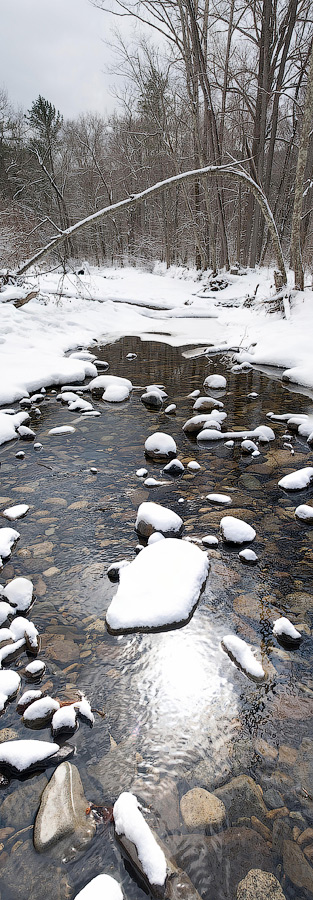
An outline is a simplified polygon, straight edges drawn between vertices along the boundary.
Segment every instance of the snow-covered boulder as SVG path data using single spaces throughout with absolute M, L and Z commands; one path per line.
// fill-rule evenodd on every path
M 295 510 L 295 514 L 297 518 L 303 521 L 305 521 L 309 524 L 313 523 L 313 507 L 305 504 L 303 504 L 298 506 Z
M 74 704 L 70 704 L 70 705 L 56 709 L 52 717 L 51 725 L 53 737 L 58 737 L 62 733 L 74 732 L 77 727 L 77 711 Z
M 211 375 L 207 376 L 203 383 L 205 388 L 216 390 L 225 389 L 227 385 L 226 377 L 216 374 Z
M 130 560 L 123 559 L 111 564 L 108 568 L 106 573 L 109 579 L 113 582 L 118 582 L 120 575 L 120 569 L 130 564 Z
M 231 503 L 231 497 L 228 495 L 221 493 L 211 493 L 207 495 L 206 499 L 207 499 L 212 503 L 220 505 L 226 505 Z
M 0 713 L 4 710 L 6 703 L 14 697 L 17 693 L 19 689 L 21 680 L 19 674 L 12 670 L 0 670 Z
M 175 458 L 168 463 L 166 465 L 163 470 L 165 473 L 171 476 L 175 477 L 181 475 L 184 471 L 184 465 L 179 459 Z
M 27 649 L 29 652 L 34 654 L 38 652 L 39 646 L 39 634 L 37 629 L 34 624 L 23 616 L 17 616 L 12 622 L 10 628 L 12 634 L 15 641 L 25 638 Z
M 89 390 L 99 396 L 103 395 L 103 393 L 110 387 L 115 387 L 117 386 L 127 388 L 128 394 L 129 394 L 133 386 L 131 381 L 123 377 L 110 375 L 98 375 L 90 381 L 88 387 Z
M 75 432 L 75 427 L 70 425 L 64 425 L 60 426 L 56 426 L 49 430 L 48 434 L 51 435 L 55 435 L 70 434 Z
M 185 433 L 198 434 L 206 425 L 208 422 L 208 427 L 213 427 L 214 423 L 216 423 L 216 428 L 220 430 L 221 423 L 226 416 L 226 413 L 221 413 L 217 410 L 213 413 L 201 414 L 194 416 L 187 420 L 183 426 L 183 430 Z
M 313 467 L 305 467 L 298 470 L 283 477 L 278 483 L 279 486 L 286 490 L 300 490 L 305 488 L 309 485 L 313 478 Z
M 243 520 L 232 516 L 226 516 L 221 519 L 220 526 L 224 541 L 235 544 L 240 544 L 254 540 L 256 536 L 255 529 Z
M 217 547 L 219 542 L 217 537 L 213 535 L 207 535 L 202 538 L 202 542 L 205 547 Z
M 15 616 L 16 610 L 8 603 L 0 599 L 0 627 L 6 622 L 10 620 Z
M 221 644 L 222 648 L 230 657 L 234 663 L 255 681 L 260 681 L 264 679 L 265 673 L 261 664 L 255 657 L 254 653 L 247 643 L 236 635 L 226 635 L 222 640 Z
M 255 443 L 251 440 L 246 439 L 242 441 L 241 446 L 243 453 L 247 454 L 251 454 L 255 452 L 259 454 L 258 448 L 257 447 Z
M 127 792 L 123 792 L 114 805 L 113 812 L 115 831 L 119 837 L 124 836 L 135 845 L 138 857 L 149 884 L 154 885 L 163 886 L 166 880 L 167 870 L 166 858 L 139 809 L 136 796 Z
M 17 705 L 17 712 L 22 715 L 30 704 L 37 700 L 39 700 L 43 695 L 41 690 L 34 690 L 30 689 L 30 690 L 25 691 L 19 699 Z
M 177 407 L 176 404 L 172 403 L 173 404 L 169 404 L 165 409 L 165 413 L 168 415 L 175 415 Z
M 256 553 L 251 549 L 250 548 L 246 548 L 242 550 L 241 550 L 238 555 L 240 560 L 245 564 L 248 565 L 255 565 L 258 561 L 258 557 Z
M 41 660 L 36 659 L 25 667 L 25 675 L 28 680 L 35 681 L 40 679 L 43 675 L 45 671 L 46 667 L 45 663 Z
M 194 471 L 198 471 L 201 467 L 199 463 L 195 460 L 192 460 L 188 462 L 187 467 L 189 470 Z
M 26 613 L 29 609 L 32 603 L 33 597 L 33 585 L 32 581 L 22 576 L 14 578 L 11 582 L 10 581 L 2 591 L 2 595 L 16 611 L 14 612 L 21 612 Z
M 184 624 L 188 621 L 198 601 L 202 587 L 208 574 L 209 564 L 206 554 L 193 544 L 170 538 L 146 547 L 129 566 L 121 570 L 118 590 L 110 605 L 106 615 L 106 621 L 110 632 L 124 632 L 141 629 L 151 630 Z
M 2 561 L 10 556 L 12 548 L 20 536 L 19 532 L 11 528 L 5 527 L 0 529 L 0 566 L 2 565 Z
M 273 628 L 273 634 L 283 643 L 288 646 L 298 646 L 298 645 L 302 639 L 302 635 L 286 617 L 279 617 L 275 622 Z
M 216 399 L 209 396 L 199 396 L 193 405 L 193 408 L 195 411 L 202 412 L 208 411 L 214 409 L 223 409 L 223 403 Z
M 94 410 L 92 404 L 81 397 L 76 397 L 74 400 L 70 401 L 68 407 L 69 411 L 73 411 L 89 412 Z
M 25 504 L 20 504 L 15 506 L 7 508 L 3 511 L 2 515 L 12 521 L 16 520 L 25 516 L 29 510 L 29 506 Z
M 135 527 L 137 532 L 143 537 L 148 538 L 155 530 L 167 536 L 179 535 L 183 528 L 183 521 L 177 514 L 169 509 L 151 501 L 141 503 L 138 509 Z
M 26 709 L 23 715 L 24 724 L 29 727 L 36 728 L 43 727 L 51 721 L 53 715 L 60 707 L 59 702 L 50 696 L 45 696 L 31 703 Z
M 171 436 L 161 432 L 156 432 L 148 437 L 145 443 L 145 454 L 153 459 L 176 457 L 177 451 L 176 443 Z
M 43 765 L 48 764 L 60 749 L 58 744 L 50 742 L 37 740 L 12 740 L 10 741 L 5 741 L 0 744 L 0 769 L 4 767 L 9 769 L 18 774 Z
M 160 390 L 156 389 L 148 391 L 141 395 L 141 400 L 143 404 L 149 408 L 154 409 L 160 409 L 163 404 L 163 400 L 162 395 Z
M 124 896 L 118 882 L 110 876 L 106 874 L 100 874 L 94 878 L 75 896 L 74 900 L 123 900 Z

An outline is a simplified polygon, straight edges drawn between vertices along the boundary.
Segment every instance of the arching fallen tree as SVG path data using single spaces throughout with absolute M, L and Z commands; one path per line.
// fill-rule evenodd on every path
M 240 165 L 233 164 L 222 166 L 212 165 L 178 174 L 155 184 L 146 189 L 123 200 L 102 209 L 57 234 L 51 241 L 38 251 L 16 271 L 16 275 L 22 275 L 32 266 L 63 242 L 85 228 L 113 213 L 130 207 L 171 186 L 205 177 L 222 178 L 242 181 L 254 196 L 259 205 L 269 230 L 271 237 L 277 265 L 276 282 L 276 289 L 282 288 L 287 282 L 287 278 L 281 245 L 275 221 L 266 197 L 259 185 L 250 177 Z

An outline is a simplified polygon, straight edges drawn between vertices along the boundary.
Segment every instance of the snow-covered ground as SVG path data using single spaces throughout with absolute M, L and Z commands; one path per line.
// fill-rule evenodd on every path
M 167 271 L 160 264 L 151 274 L 134 268 L 114 269 L 93 269 L 80 276 L 73 274 L 62 277 L 56 273 L 27 277 L 24 295 L 36 287 L 39 295 L 20 308 L 12 306 L 14 291 L 20 296 L 22 289 L 5 288 L 0 292 L 1 316 L 0 405 L 6 405 L 46 385 L 79 382 L 87 374 L 95 376 L 96 372 L 89 359 L 66 358 L 64 354 L 78 347 L 91 345 L 97 340 L 103 343 L 113 341 L 124 335 L 136 335 L 145 340 L 151 339 L 165 341 L 173 345 L 192 344 L 240 347 L 239 360 L 247 360 L 259 365 L 280 366 L 290 380 L 313 389 L 313 360 L 311 335 L 313 330 L 313 290 L 293 294 L 284 319 L 278 313 L 268 314 L 268 303 L 261 303 L 275 293 L 272 269 L 250 271 L 245 275 L 229 275 L 229 284 L 224 290 L 213 294 L 206 286 L 207 278 L 199 279 L 196 272 L 174 268 Z M 244 301 L 256 292 L 256 299 L 249 308 Z

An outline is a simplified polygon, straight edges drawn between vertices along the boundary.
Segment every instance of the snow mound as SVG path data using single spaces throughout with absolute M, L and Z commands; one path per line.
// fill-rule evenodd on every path
M 70 426 L 65 425 L 61 426 L 58 426 L 53 428 L 49 430 L 48 434 L 53 435 L 58 435 L 74 433 L 76 429 L 75 428 L 74 426 Z
M 209 547 L 217 547 L 219 542 L 217 537 L 213 535 L 207 535 L 202 538 L 202 542 L 204 546 Z
M 176 443 L 171 436 L 161 432 L 156 432 L 148 437 L 145 443 L 145 451 L 147 455 L 155 459 L 162 457 L 170 458 L 171 457 L 176 457 L 177 451 Z
M 34 680 L 38 679 L 42 676 L 45 671 L 46 667 L 43 661 L 37 659 L 30 663 L 25 667 L 25 672 L 28 678 Z
M 264 671 L 260 662 L 255 658 L 254 653 L 247 643 L 236 635 L 228 635 L 223 638 L 221 644 L 222 648 L 230 657 L 235 663 L 240 668 L 249 676 L 253 679 L 258 681 L 264 679 L 265 675 Z
M 116 834 L 123 835 L 135 845 L 139 859 L 150 884 L 151 885 L 163 885 L 165 881 L 167 872 L 166 861 L 164 854 L 153 835 L 148 825 L 145 821 L 138 807 L 138 802 L 136 796 L 130 793 L 124 792 L 119 797 L 114 805 L 113 812 Z
M 281 617 L 275 621 L 273 628 L 273 634 L 280 638 L 288 644 L 298 644 L 302 638 L 301 634 L 286 617 Z
M 0 744 L 0 766 L 4 765 L 8 766 L 14 770 L 22 773 L 32 766 L 49 758 L 59 751 L 59 745 L 55 743 L 37 740 L 13 740 L 11 741 L 5 741 Z
M 25 504 L 21 504 L 16 506 L 7 508 L 3 511 L 2 515 L 9 519 L 9 520 L 13 521 L 26 515 L 29 509 L 29 506 Z
M 300 505 L 296 508 L 295 513 L 296 517 L 304 521 L 306 521 L 310 523 L 313 522 L 313 507 L 308 505 L 303 504 L 301 505 Z
M 193 408 L 196 412 L 198 409 L 201 413 L 207 410 L 218 409 L 222 409 L 224 405 L 221 401 L 208 396 L 199 396 L 193 405 Z
M 12 670 L 0 670 L 0 712 L 3 711 L 6 704 L 11 698 L 15 696 L 20 686 L 21 680 L 19 674 Z
M 258 560 L 256 553 L 252 550 L 248 548 L 244 548 L 246 549 L 241 550 L 238 555 L 240 560 L 244 563 L 249 564 L 255 564 Z
M 278 485 L 286 490 L 300 490 L 306 488 L 310 483 L 313 478 L 313 467 L 305 467 L 283 477 L 278 483 Z
M 20 536 L 19 532 L 11 528 L 5 528 L 0 528 L 0 567 L 3 559 L 7 559 L 10 555 L 11 549 Z
M 141 468 L 137 470 L 136 471 L 136 476 L 142 478 L 147 476 L 148 474 L 148 470 L 145 468 Z
M 39 724 L 45 724 L 51 720 L 54 713 L 59 709 L 60 705 L 58 701 L 49 696 L 45 696 L 33 702 L 28 706 L 23 715 L 23 720 L 26 724 L 35 726 Z
M 231 502 L 231 497 L 227 495 L 220 493 L 212 493 L 208 494 L 206 499 L 213 503 L 220 504 L 230 504 Z
M 141 503 L 138 509 L 135 527 L 138 533 L 144 537 L 148 538 L 152 532 L 157 531 L 165 535 L 176 535 L 180 533 L 183 527 L 183 521 L 176 513 L 158 504 L 151 501 Z
M 187 420 L 183 426 L 183 431 L 187 433 L 195 433 L 197 434 L 206 426 L 207 422 L 209 426 L 213 426 L 214 423 L 216 423 L 216 428 L 219 429 L 222 422 L 226 417 L 226 413 L 222 412 L 218 410 L 214 410 L 214 413 L 201 414 L 194 416 Z
M 122 386 L 128 389 L 128 393 L 131 391 L 133 386 L 131 381 L 123 377 L 111 375 L 98 375 L 89 382 L 88 389 L 92 391 L 106 391 L 108 387 L 115 386 Z
M 65 707 L 57 708 L 52 717 L 51 727 L 53 735 L 58 734 L 63 731 L 75 731 L 77 724 L 77 712 L 74 704 Z
M 130 394 L 130 390 L 127 385 L 119 384 L 112 384 L 107 387 L 102 396 L 102 399 L 107 402 L 115 403 L 122 402 L 128 399 Z
M 0 600 L 0 627 L 9 619 L 13 618 L 15 616 L 16 610 L 8 603 L 4 601 Z
M 214 389 L 225 389 L 227 385 L 226 377 L 216 374 L 211 375 L 207 376 L 203 383 L 205 388 Z
M 189 469 L 192 471 L 198 471 L 201 467 L 199 463 L 196 460 L 192 460 L 188 462 L 187 467 Z
M 221 519 L 220 526 L 223 538 L 227 542 L 237 544 L 239 544 L 254 540 L 256 533 L 254 529 L 247 523 L 243 520 L 232 516 L 226 516 Z
M 123 900 L 124 896 L 117 881 L 107 874 L 100 874 L 94 878 L 75 896 L 74 900 Z
M 111 632 L 120 632 L 139 629 L 154 629 L 183 624 L 188 621 L 197 602 L 209 569 L 209 564 L 206 554 L 193 544 L 180 541 L 174 538 L 168 538 L 146 547 L 131 564 L 120 572 L 120 582 L 117 592 L 110 605 L 106 615 L 106 621 Z
M 18 611 L 21 612 L 27 612 L 32 603 L 33 595 L 33 583 L 28 579 L 21 576 L 15 578 L 3 589 L 2 594 L 14 609 L 14 612 Z

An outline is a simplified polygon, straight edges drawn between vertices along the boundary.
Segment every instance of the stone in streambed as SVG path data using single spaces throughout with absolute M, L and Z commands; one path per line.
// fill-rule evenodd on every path
M 299 888 L 308 891 L 312 896 L 313 892 L 313 868 L 305 857 L 301 849 L 297 844 L 290 840 L 285 840 L 283 844 L 283 865 L 285 873 L 293 884 Z
M 42 793 L 48 783 L 48 779 L 44 774 L 33 778 L 26 782 L 19 785 L 18 788 L 8 795 L 4 800 L 0 807 L 0 817 L 2 826 L 12 826 L 17 831 L 32 824 L 35 816 Z
M 263 799 L 262 790 L 260 786 L 249 776 L 245 775 L 239 775 L 231 780 L 215 791 L 215 794 L 225 805 L 229 821 L 233 824 L 242 816 L 255 816 L 264 822 L 268 811 Z
M 90 842 L 95 830 L 95 822 L 90 816 L 86 816 L 87 801 L 85 797 L 82 782 L 77 768 L 68 762 L 63 762 L 56 770 L 42 794 L 40 806 L 35 822 L 34 833 L 34 845 L 37 852 L 42 852 L 70 835 L 75 835 L 74 841 L 78 847 Z
M 205 826 L 209 826 L 213 828 L 220 828 L 224 824 L 226 817 L 226 810 L 223 802 L 213 794 L 201 788 L 194 788 L 186 793 L 181 799 L 180 806 L 182 817 L 187 828 L 191 830 Z
M 283 892 L 280 884 L 276 877 L 272 874 L 259 869 L 251 869 L 243 880 L 239 884 L 237 890 L 237 900 L 285 900 L 285 896 Z

